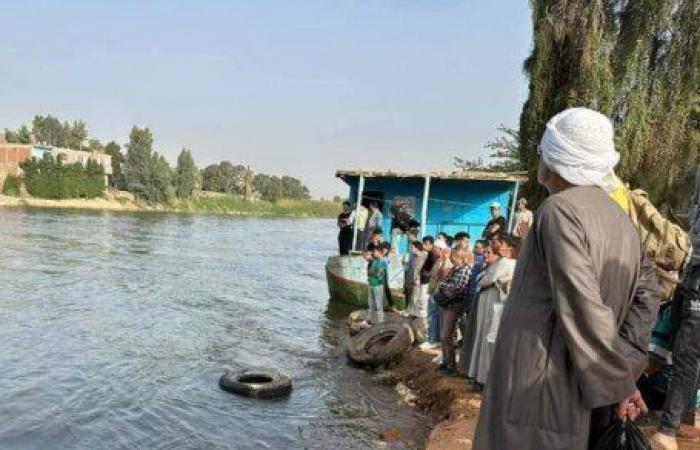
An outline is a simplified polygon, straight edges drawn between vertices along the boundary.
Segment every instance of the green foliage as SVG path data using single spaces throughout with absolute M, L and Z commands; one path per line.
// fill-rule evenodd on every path
M 109 185 L 118 190 L 127 190 L 138 198 L 152 202 L 172 202 L 176 197 L 189 198 L 198 186 L 207 191 L 231 194 L 250 200 L 256 190 L 261 198 L 272 202 L 284 199 L 310 199 L 308 188 L 297 178 L 286 176 L 255 175 L 250 168 L 225 161 L 208 166 L 200 172 L 196 166 L 190 150 L 183 149 L 178 157 L 177 167 L 172 169 L 164 157 L 153 150 L 154 137 L 148 128 L 132 127 L 125 155 L 117 142 L 112 141 L 104 145 L 97 139 L 86 141 L 88 134 L 83 121 L 63 122 L 51 115 L 44 116 L 36 115 L 32 123 L 32 132 L 25 125 L 16 131 L 5 129 L 6 140 L 11 143 L 31 142 L 33 133 L 36 141 L 59 147 L 80 148 L 91 151 L 102 152 L 112 157 L 112 172 L 108 181 Z M 44 171 L 50 171 L 48 165 Z
M 5 129 L 5 139 L 7 143 L 16 144 L 31 144 L 32 140 L 31 132 L 26 125 L 22 125 L 17 131 L 14 131 L 9 129 Z
M 57 160 L 47 153 L 42 159 L 33 158 L 23 162 L 19 165 L 24 170 L 24 181 L 28 192 L 35 197 L 51 199 L 86 198 L 93 198 L 101 196 L 105 188 L 104 177 L 104 168 L 97 162 L 89 159 L 85 167 L 80 163 L 64 164 L 61 158 Z
M 112 169 L 112 175 L 110 175 L 109 180 L 110 186 L 118 190 L 126 190 L 127 188 L 123 170 L 124 160 L 124 156 L 119 145 L 113 141 L 110 141 L 104 148 L 104 152 L 112 157 L 111 161 Z
M 175 198 L 176 194 L 173 184 L 173 173 L 170 166 L 164 156 L 154 152 L 152 156 L 150 172 L 151 177 L 147 186 L 146 198 L 151 201 L 161 203 L 169 203 Z
M 237 194 L 245 196 L 247 184 L 251 184 L 250 177 L 253 173 L 246 167 L 242 165 L 234 165 L 227 161 L 223 161 L 219 163 L 207 166 L 202 172 L 202 189 L 206 191 Z
M 175 183 L 176 195 L 181 198 L 187 198 L 191 197 L 198 181 L 199 173 L 190 151 L 186 149 L 183 149 L 178 156 Z
M 8 175 L 5 179 L 3 184 L 2 191 L 2 195 L 13 196 L 19 196 L 20 194 L 21 181 L 17 176 Z
M 151 173 L 153 157 L 153 153 L 152 149 L 153 139 L 151 132 L 148 128 L 141 129 L 135 126 L 133 126 L 129 136 L 130 140 L 127 149 L 126 159 L 123 167 L 125 183 L 127 190 L 139 196 L 152 200 L 149 196 L 152 184 L 152 177 Z
M 612 117 L 616 127 L 616 146 L 621 155 L 618 174 L 633 186 L 647 189 L 654 201 L 678 202 L 678 192 L 684 189 L 687 170 L 697 165 L 700 146 L 700 127 L 694 118 L 700 101 L 700 11 L 697 0 L 646 0 L 632 1 L 610 0 L 561 2 L 554 0 L 532 0 L 534 50 L 525 62 L 524 69 L 529 78 L 529 94 L 520 118 L 520 159 L 531 173 L 531 183 L 527 188 L 531 196 L 541 195 L 534 181 L 538 158 L 536 149 L 548 118 L 568 107 L 585 106 L 598 110 Z
M 320 217 L 327 218 L 336 217 L 341 207 L 338 202 L 318 200 L 280 200 L 274 203 L 265 201 L 252 201 L 230 194 L 200 196 L 190 200 L 181 200 L 173 204 L 176 210 L 184 212 L 201 212 L 223 214 L 234 214 L 279 217 L 296 217 L 300 218 L 311 217 Z
M 456 167 L 463 170 L 478 170 L 496 172 L 510 172 L 523 170 L 527 169 L 520 160 L 519 145 L 519 131 L 501 124 L 497 129 L 501 135 L 491 139 L 484 144 L 484 149 L 489 151 L 489 161 L 488 165 L 481 156 L 474 159 L 469 159 L 457 157 L 453 157 L 453 162 Z
M 293 177 L 287 176 L 280 177 L 263 174 L 256 174 L 253 180 L 253 187 L 263 200 L 271 202 L 275 202 L 282 199 L 287 199 L 302 200 L 310 198 L 308 188 L 299 180 Z
M 75 121 L 71 124 L 68 122 L 61 123 L 57 118 L 50 115 L 44 116 L 38 115 L 34 117 L 32 124 L 32 130 L 34 134 L 36 142 L 43 143 L 50 145 L 75 149 L 80 149 L 83 142 L 88 136 L 85 123 L 81 121 Z
M 176 197 L 175 188 L 173 184 L 173 173 L 165 157 L 152 150 L 153 140 L 151 132 L 148 128 L 139 128 L 134 126 L 130 133 L 130 141 L 127 145 L 127 152 L 125 161 L 122 167 L 126 188 L 136 196 L 152 202 L 170 202 Z

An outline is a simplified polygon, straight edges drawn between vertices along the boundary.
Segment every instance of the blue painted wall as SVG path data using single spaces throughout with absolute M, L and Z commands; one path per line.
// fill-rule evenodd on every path
M 490 219 L 489 205 L 495 201 L 501 202 L 503 215 L 508 219 L 514 186 L 513 182 L 460 180 L 439 180 L 432 179 L 430 188 L 427 229 L 425 234 L 433 236 L 441 230 L 453 236 L 457 231 L 468 231 L 474 240 L 480 237 L 486 224 Z M 416 219 L 420 221 L 424 183 L 423 178 L 367 178 L 364 191 L 375 191 L 384 193 L 384 228 L 385 239 L 390 239 L 391 216 L 389 209 L 394 200 L 398 197 L 414 198 Z M 357 198 L 358 178 L 350 178 L 348 182 L 350 189 L 350 199 L 354 204 Z
M 513 183 L 508 182 L 482 181 L 436 180 L 431 186 L 428 213 L 427 233 L 432 235 L 442 231 L 452 235 L 460 231 L 468 231 L 474 240 L 480 237 L 487 222 L 491 219 L 489 205 L 496 201 L 500 203 L 503 215 L 508 219 L 512 195 Z

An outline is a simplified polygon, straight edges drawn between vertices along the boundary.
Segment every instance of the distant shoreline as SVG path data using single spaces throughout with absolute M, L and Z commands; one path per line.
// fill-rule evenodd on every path
M 184 200 L 179 199 L 169 204 L 157 204 L 120 197 L 114 198 L 108 195 L 102 198 L 88 199 L 70 199 L 56 200 L 37 198 L 29 196 L 16 197 L 0 195 L 0 208 L 23 208 L 62 209 L 127 212 L 194 214 L 213 214 L 255 217 L 288 218 L 334 218 L 341 208 L 340 204 L 331 201 L 321 200 L 284 200 L 274 203 L 262 201 L 249 201 L 223 194 L 215 196 Z

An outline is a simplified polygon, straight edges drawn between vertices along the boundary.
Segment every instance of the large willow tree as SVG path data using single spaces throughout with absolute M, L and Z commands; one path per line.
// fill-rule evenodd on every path
M 559 111 L 572 106 L 588 106 L 612 117 L 616 128 L 616 144 L 622 158 L 617 170 L 619 175 L 632 186 L 647 189 L 655 201 L 676 204 L 684 197 L 690 169 L 699 163 L 700 133 L 700 11 L 700 0 L 531 0 L 534 33 L 532 53 L 525 62 L 524 69 L 529 78 L 529 96 L 523 107 L 520 122 L 520 159 L 533 176 L 537 165 L 536 148 L 548 119 Z M 535 183 L 531 183 L 529 193 L 535 195 Z

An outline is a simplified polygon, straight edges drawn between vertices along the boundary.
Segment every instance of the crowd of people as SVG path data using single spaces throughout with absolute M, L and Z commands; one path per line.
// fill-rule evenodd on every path
M 380 226 L 383 218 L 376 203 L 370 203 L 359 245 L 367 262 L 369 319 L 362 324 L 365 328 L 384 320 L 384 309 L 396 311 L 388 288 L 389 254 L 393 251 L 403 260 L 406 307 L 402 314 L 423 319 L 428 339 L 421 347 L 428 349 L 438 348 L 442 350 L 438 372 L 443 375 L 461 374 L 474 382 L 476 388 L 481 389 L 485 383 L 500 318 L 510 287 L 518 248 L 532 223 L 532 212 L 527 209 L 527 204 L 522 198 L 519 203 L 512 230 L 508 229 L 499 203 L 491 203 L 490 209 L 491 218 L 486 225 L 481 238 L 472 244 L 471 235 L 465 230 L 451 236 L 444 232 L 418 239 L 419 229 L 412 228 L 405 231 L 399 226 L 392 228 L 391 242 L 384 242 Z M 339 233 L 339 245 L 342 255 L 349 254 L 352 247 L 353 216 L 350 203 L 346 202 L 338 219 Z
M 491 217 L 481 238 L 472 245 L 469 233 L 461 232 L 451 236 L 441 233 L 419 239 L 415 228 L 405 233 L 410 243 L 405 262 L 404 291 L 408 305 L 405 314 L 423 318 L 428 332 L 423 348 L 441 348 L 437 371 L 444 376 L 464 376 L 475 390 L 485 391 L 473 446 L 475 450 L 514 449 L 593 449 L 601 435 L 619 420 L 633 421 L 648 409 L 636 383 L 648 368 L 651 331 L 657 321 L 660 299 L 655 270 L 630 216 L 622 182 L 613 173 L 620 156 L 615 152 L 612 123 L 606 116 L 586 108 L 569 108 L 549 120 L 539 147 L 538 181 L 550 194 L 533 215 L 521 198 L 510 231 L 497 203 L 491 204 Z M 700 386 L 700 172 L 698 168 L 689 224 L 693 253 L 684 270 L 671 304 L 675 325 L 671 373 L 657 431 L 650 439 L 653 450 L 677 450 L 676 437 L 700 441 L 700 432 L 695 428 L 696 394 Z M 391 243 L 381 244 L 381 233 L 365 256 L 369 262 L 372 320 L 381 322 L 386 283 L 384 258 L 392 251 Z M 369 221 L 377 210 L 371 208 L 363 236 L 372 236 L 381 221 Z

